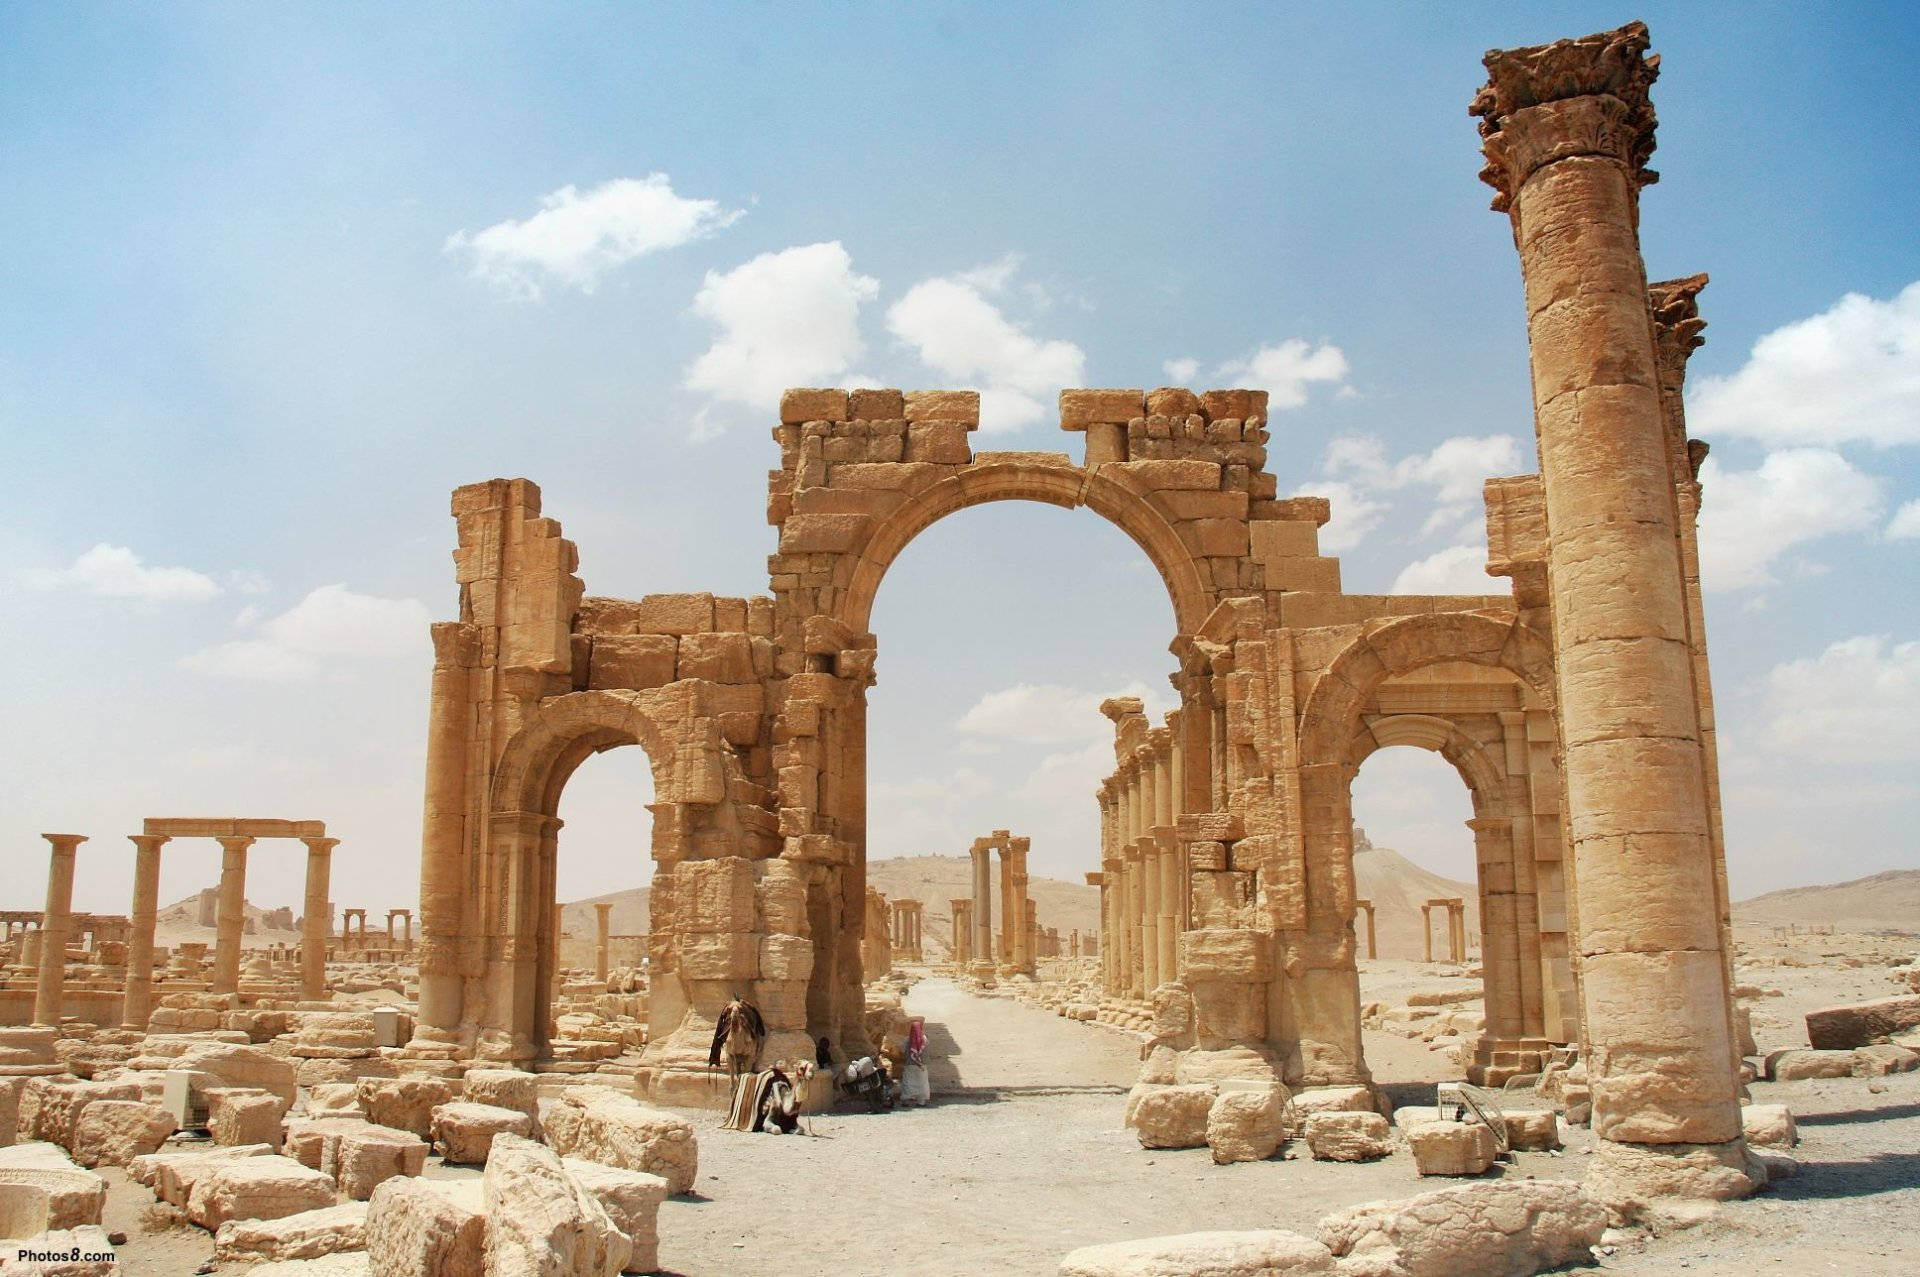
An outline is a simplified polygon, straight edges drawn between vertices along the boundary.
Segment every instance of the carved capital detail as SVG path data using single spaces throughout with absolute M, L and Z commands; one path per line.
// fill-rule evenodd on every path
M 1685 365 L 1692 352 L 1704 343 L 1703 331 L 1707 324 L 1699 315 L 1698 296 L 1709 281 L 1705 272 L 1686 277 L 1649 284 L 1649 304 L 1655 321 L 1656 351 L 1663 374 L 1675 374 L 1671 379 L 1675 385 L 1683 379 Z
M 1575 156 L 1594 155 L 1617 159 L 1628 167 L 1638 187 L 1657 181 L 1657 174 L 1645 166 L 1655 147 L 1656 116 L 1647 91 L 1658 75 L 1659 56 L 1648 55 L 1649 37 L 1645 24 L 1635 22 L 1613 31 L 1541 46 L 1490 52 L 1483 58 L 1490 77 L 1469 108 L 1478 118 L 1487 164 L 1480 177 L 1497 191 L 1492 207 L 1505 212 L 1528 178 L 1546 164 Z

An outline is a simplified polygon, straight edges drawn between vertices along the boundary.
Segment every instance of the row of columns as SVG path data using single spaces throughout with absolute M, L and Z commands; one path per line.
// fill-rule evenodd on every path
M 920 900 L 901 899 L 891 901 L 891 942 L 895 953 L 909 960 L 920 961 L 922 953 L 923 904 Z
M 1103 950 L 1103 985 L 1110 995 L 1144 999 L 1160 984 L 1177 978 L 1178 935 L 1190 926 L 1191 910 L 1185 847 L 1178 837 L 1177 824 L 1182 806 L 1176 778 L 1181 774 L 1181 745 L 1177 731 L 1164 727 L 1151 730 L 1098 789 L 1102 824 L 1102 872 L 1097 876 L 1102 890 L 1102 934 L 1110 940 Z
M 1448 961 L 1454 963 L 1466 962 L 1467 953 L 1464 899 L 1457 898 L 1437 898 L 1422 903 L 1424 962 L 1433 963 L 1432 915 L 1435 909 L 1445 908 L 1446 914 Z M 1370 958 L 1372 955 L 1372 910 L 1369 904 L 1368 915 Z
M 51 849 L 34 1010 L 35 1024 L 56 1025 L 61 1017 L 65 983 L 65 953 L 72 915 L 72 892 L 79 845 L 89 839 L 82 834 L 44 833 Z M 141 834 L 129 836 L 135 847 L 135 868 L 122 1021 L 125 1028 L 144 1030 L 150 1020 L 161 847 L 171 839 L 166 835 Z M 245 870 L 252 836 L 224 835 L 216 837 L 222 848 L 212 993 L 238 992 L 244 923 Z M 302 837 L 308 851 L 302 943 L 303 993 L 309 999 L 323 998 L 329 908 L 330 856 L 339 839 L 327 837 Z
M 1027 866 L 1030 838 L 1012 836 L 1008 830 L 997 830 L 989 837 L 976 839 L 971 847 L 973 896 L 968 911 L 971 920 L 972 942 L 967 959 L 973 975 L 989 982 L 995 973 L 998 953 L 998 968 L 1008 973 L 1033 973 L 1037 916 L 1035 903 L 1027 897 L 1029 879 Z M 1000 909 L 1002 924 L 999 943 L 995 944 L 992 857 L 996 849 L 1001 856 Z
M 951 928 L 950 953 L 954 964 L 963 967 L 971 960 L 973 949 L 972 920 L 972 898 L 959 898 L 950 900 L 951 918 Z

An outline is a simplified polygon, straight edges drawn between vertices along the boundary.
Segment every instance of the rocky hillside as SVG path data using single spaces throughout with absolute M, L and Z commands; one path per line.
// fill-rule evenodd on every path
M 1419 867 L 1394 850 L 1373 846 L 1356 827 L 1354 865 L 1357 895 L 1374 903 L 1378 957 L 1417 960 L 1423 956 L 1421 904 L 1430 899 L 1459 898 L 1465 901 L 1467 930 L 1470 936 L 1479 934 L 1477 886 L 1446 878 Z M 1435 956 L 1445 956 L 1444 910 L 1436 910 L 1433 927 Z M 1365 956 L 1364 913 L 1355 919 L 1360 955 Z
M 1890 931 L 1920 935 L 1920 870 L 1893 870 L 1846 882 L 1780 890 L 1733 904 L 1735 922 L 1779 926 L 1830 926 L 1843 931 Z

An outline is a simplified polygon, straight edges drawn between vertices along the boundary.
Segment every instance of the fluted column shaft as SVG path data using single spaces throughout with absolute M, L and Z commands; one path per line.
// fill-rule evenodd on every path
M 130 917 L 122 1027 L 145 1032 L 151 1016 L 155 937 L 162 846 L 169 840 L 165 835 L 130 835 L 136 849 L 135 872 Z
M 58 1025 L 61 1016 L 64 991 L 66 945 L 71 924 L 72 896 L 77 847 L 87 836 L 71 834 L 49 833 L 42 836 L 51 844 L 46 902 L 42 920 L 34 1013 L 34 1023 L 46 1026 Z

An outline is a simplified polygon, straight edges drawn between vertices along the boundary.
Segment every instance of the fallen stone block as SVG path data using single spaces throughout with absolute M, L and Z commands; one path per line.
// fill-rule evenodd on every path
M 188 1218 L 211 1231 L 229 1220 L 268 1220 L 336 1205 L 335 1186 L 333 1179 L 288 1157 L 273 1155 L 259 1157 L 239 1158 L 214 1165 L 195 1178 L 187 1203 Z
M 517 1110 L 460 1101 L 436 1106 L 432 1116 L 432 1136 L 435 1146 L 447 1162 L 479 1165 L 487 1161 L 491 1144 L 497 1135 L 504 1134 L 526 1137 L 532 1134 L 532 1121 L 527 1115 Z
M 522 1111 L 538 1123 L 539 1113 L 538 1077 L 534 1074 L 509 1069 L 473 1069 L 464 1074 L 462 1098 L 469 1101 Z
M 1852 1053 L 1852 1077 L 1874 1077 L 1910 1071 L 1920 1068 L 1920 1053 L 1902 1046 L 1884 1043 L 1856 1048 Z
M 1406 1138 L 1420 1176 L 1469 1176 L 1481 1174 L 1490 1168 L 1498 1154 L 1494 1133 L 1480 1122 L 1434 1121 L 1420 1124 L 1407 1131 Z
M 239 1042 L 196 1042 L 160 1066 L 187 1069 L 212 1075 L 220 1086 L 265 1090 L 280 1097 L 290 1109 L 296 1097 L 297 1089 L 293 1064 L 263 1048 Z
M 9 1261 L 3 1271 L 11 1277 L 115 1277 L 123 1271 L 115 1256 L 115 1249 L 107 1232 L 96 1224 L 83 1224 L 72 1227 L 46 1231 L 5 1243 L 0 1252 L 8 1255 Z M 11 1260 L 16 1252 L 34 1252 L 75 1257 L 49 1263 L 33 1262 L 15 1263 Z
M 1852 1050 L 1796 1050 L 1773 1051 L 1765 1059 L 1765 1075 L 1769 1080 L 1784 1081 L 1839 1078 L 1852 1076 L 1854 1056 Z
M 225 1163 L 234 1159 L 271 1156 L 275 1149 L 265 1144 L 176 1152 L 162 1152 L 134 1158 L 128 1165 L 129 1178 L 151 1187 L 159 1200 L 182 1210 L 186 1208 L 196 1178 Z
M 468 1183 L 431 1182 L 414 1178 L 395 1178 L 379 1184 L 368 1202 L 365 1223 L 366 1251 L 371 1269 L 382 1277 L 452 1277 L 456 1274 L 479 1274 L 484 1268 L 485 1217 L 480 1186 Z
M 32 1142 L 0 1150 L 0 1192 L 7 1192 L 31 1221 L 40 1219 L 40 1198 L 44 1196 L 44 1224 L 34 1231 L 71 1229 L 100 1222 L 106 1194 L 106 1182 L 101 1176 L 76 1164 L 60 1147 L 46 1142 Z
M 0 1147 L 13 1146 L 19 1135 L 19 1122 L 21 1098 L 27 1082 L 26 1077 L 0 1077 Z
M 1213 1100 L 1206 1115 L 1205 1138 L 1215 1164 L 1263 1160 L 1272 1155 L 1284 1141 L 1288 1132 L 1287 1090 L 1277 1082 L 1239 1088 L 1223 1081 L 1219 1094 Z
M 486 1274 L 490 1277 L 613 1277 L 626 1266 L 631 1246 L 592 1194 L 564 1170 L 558 1154 L 520 1135 L 504 1132 L 495 1136 L 483 1178 L 486 1224 Z
M 365 1223 L 368 1208 L 364 1203 L 352 1202 L 266 1220 L 230 1220 L 220 1225 L 215 1236 L 215 1259 L 221 1261 L 263 1262 L 313 1258 L 338 1252 L 360 1250 L 366 1246 Z
M 1382 1274 L 1502 1274 L 1517 1277 L 1575 1262 L 1586 1262 L 1609 1222 L 1607 1210 L 1572 1181 L 1515 1180 L 1443 1189 L 1403 1200 L 1365 1204 L 1332 1214 L 1319 1221 L 1318 1238 L 1336 1256 L 1365 1262 L 1351 1271 Z
M 668 1181 L 673 1196 L 691 1191 L 697 1173 L 698 1145 L 691 1122 L 608 1087 L 582 1086 L 569 1089 L 549 1111 L 544 1133 L 549 1145 L 559 1154 L 659 1175 Z
M 282 1122 L 288 1107 L 278 1094 L 260 1088 L 215 1087 L 205 1090 L 208 1106 L 208 1132 L 216 1143 L 223 1145 L 269 1144 L 278 1147 L 283 1137 Z
M 1335 1111 L 1377 1112 L 1374 1096 L 1365 1086 L 1312 1087 L 1294 1093 L 1290 1099 L 1296 1118 L 1302 1125 L 1312 1113 Z
M 431 1136 L 433 1109 L 440 1105 L 455 1101 L 461 1089 L 449 1079 L 411 1077 L 392 1079 L 367 1078 L 358 1083 L 358 1102 L 370 1120 L 376 1124 L 410 1132 L 423 1138 Z
M 1095 1245 L 1071 1251 L 1060 1263 L 1059 1277 L 1265 1277 L 1269 1274 L 1333 1274 L 1339 1271 L 1331 1251 L 1320 1242 L 1291 1232 L 1276 1230 L 1200 1232 Z
M 1507 1138 L 1509 1148 L 1518 1151 L 1551 1151 L 1561 1148 L 1557 1115 L 1554 1111 L 1507 1112 L 1504 1116 Z
M 172 1114 L 163 1108 L 135 1100 L 97 1100 L 84 1106 L 75 1125 L 72 1147 L 73 1158 L 81 1165 L 90 1167 L 103 1165 L 126 1166 L 134 1157 L 155 1153 L 178 1128 Z
M 72 1150 L 77 1125 L 86 1107 L 94 1102 L 103 1100 L 140 1101 L 143 1093 L 138 1085 L 130 1082 L 65 1079 L 54 1077 L 36 1077 L 28 1080 L 22 1103 L 22 1133 L 31 1138 L 55 1143 L 66 1149 Z
M 284 1153 L 306 1166 L 318 1170 L 332 1158 L 334 1148 L 343 1133 L 363 1130 L 372 1126 L 363 1116 L 342 1116 L 315 1118 L 288 1118 L 284 1120 Z
M 1920 1026 L 1920 993 L 1819 1009 L 1805 1016 L 1810 1045 L 1817 1050 L 1847 1050 L 1885 1040 L 1893 1034 Z
M 366 1251 L 346 1251 L 307 1259 L 294 1259 L 260 1264 L 245 1270 L 245 1277 L 385 1277 L 384 1273 L 372 1268 Z
M 366 1111 L 360 1105 L 358 1084 L 353 1082 L 321 1083 L 309 1089 L 305 1109 L 305 1117 L 314 1118 L 333 1116 L 354 1117 L 367 1117 Z
M 1142 1147 L 1153 1149 L 1199 1148 L 1207 1143 L 1207 1121 L 1216 1093 L 1213 1085 L 1189 1084 L 1157 1087 L 1140 1096 L 1132 1111 L 1131 1124 Z
M 1394 1149 L 1387 1120 L 1377 1113 L 1330 1109 L 1308 1114 L 1303 1134 L 1312 1156 L 1316 1160 L 1355 1162 L 1373 1160 L 1390 1154 Z
M 631 1245 L 625 1272 L 649 1273 L 658 1269 L 658 1209 L 669 1193 L 669 1184 L 663 1177 L 644 1172 L 616 1168 L 578 1158 L 562 1158 L 562 1167 L 581 1187 L 595 1198 Z
M 343 1131 L 330 1146 L 319 1170 L 333 1176 L 341 1192 L 355 1200 L 366 1201 L 378 1185 L 388 1179 L 403 1176 L 417 1176 L 422 1172 L 430 1146 L 413 1132 L 369 1124 L 365 1129 Z
M 1745 1106 L 1742 1111 L 1744 1135 L 1749 1145 L 1767 1148 L 1790 1148 L 1797 1144 L 1797 1127 L 1788 1106 L 1777 1104 Z

